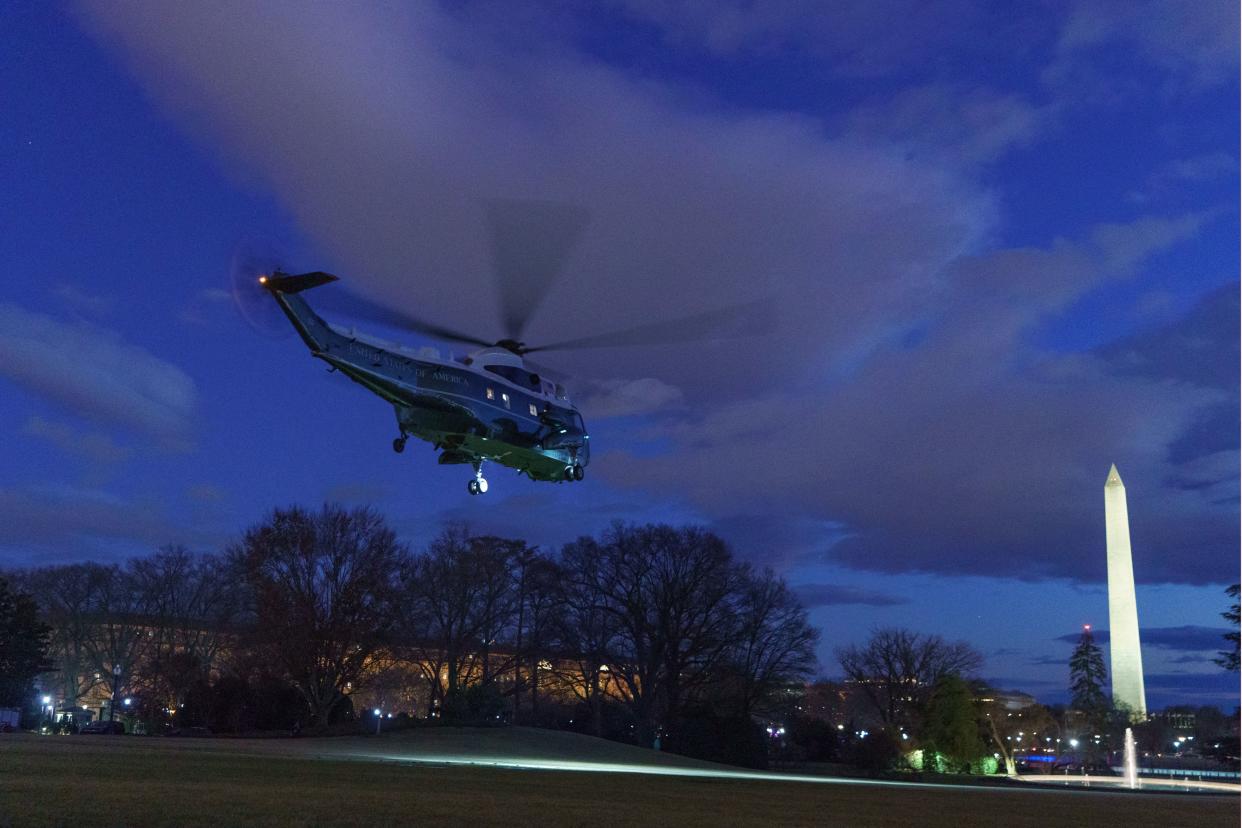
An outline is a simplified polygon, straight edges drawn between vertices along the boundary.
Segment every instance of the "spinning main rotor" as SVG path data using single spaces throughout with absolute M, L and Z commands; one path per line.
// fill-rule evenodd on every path
M 491 200 L 484 204 L 504 336 L 494 340 L 424 320 L 409 313 L 353 293 L 338 291 L 327 297 L 326 307 L 360 321 L 368 321 L 446 341 L 486 348 L 501 348 L 520 357 L 543 351 L 681 344 L 713 339 L 760 335 L 774 328 L 774 304 L 767 299 L 732 305 L 676 319 L 530 346 L 523 340 L 526 327 L 564 271 L 565 264 L 589 224 L 586 211 L 561 203 L 518 200 Z M 260 332 L 270 335 L 290 330 L 259 284 L 259 277 L 279 272 L 279 257 L 251 246 L 235 253 L 232 270 L 232 292 L 243 317 Z

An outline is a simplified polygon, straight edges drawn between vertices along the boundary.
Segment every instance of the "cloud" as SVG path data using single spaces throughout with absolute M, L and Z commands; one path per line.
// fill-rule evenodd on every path
M 644 415 L 681 406 L 684 396 L 680 389 L 654 378 L 645 378 L 634 380 L 617 380 L 597 381 L 589 385 L 587 394 L 577 402 L 587 420 Z
M 1203 186 L 1214 184 L 1231 187 L 1238 179 L 1239 163 L 1235 155 L 1221 151 L 1172 160 L 1160 166 L 1150 174 L 1143 187 L 1127 195 L 1133 203 L 1142 204 L 1157 198 L 1164 199 L 1202 199 Z
M 111 437 L 102 433 L 76 430 L 67 424 L 53 421 L 37 416 L 30 416 L 21 430 L 23 434 L 44 439 L 55 445 L 62 451 L 68 454 L 79 456 L 98 464 L 113 464 L 128 458 L 132 451 L 129 447 L 116 444 Z
M 1015 93 L 1002 93 L 973 85 L 941 83 L 909 87 L 852 110 L 845 119 L 849 132 L 860 140 L 894 142 L 908 147 L 911 153 L 931 154 L 957 163 L 994 161 L 1008 151 L 1025 146 L 1045 135 L 1055 120 L 1055 108 L 1050 105 L 1037 105 Z
M 764 395 L 702 411 L 666 427 L 665 436 L 676 448 L 666 456 L 609 455 L 598 472 L 619 485 L 668 486 L 711 515 L 738 509 L 820 517 L 843 525 L 845 536 L 826 551 L 829 558 L 861 569 L 1099 580 L 1105 575 L 1099 491 L 1110 463 L 1117 462 L 1129 487 L 1137 573 L 1146 582 L 1220 582 L 1235 565 L 1237 504 L 1226 499 L 1238 476 L 1225 455 L 1209 467 L 1223 476 L 1219 488 L 1196 490 L 1169 484 L 1184 477 L 1203 478 L 1202 459 L 1171 462 L 1168 453 L 1205 414 L 1237 397 L 1203 378 L 1204 362 L 1170 344 L 1195 342 L 1168 329 L 1159 333 L 1170 349 L 1159 371 L 1121 370 L 1116 353 L 1068 354 L 1041 351 L 1027 342 L 1031 331 L 1085 294 L 1122 277 L 1141 252 L 1157 249 L 1139 233 L 1113 226 L 1078 245 L 1061 242 L 1046 250 L 1003 251 L 956 264 L 957 302 L 927 326 L 916 347 L 889 345 L 858 361 L 843 380 L 816 391 Z M 1234 323 L 1201 331 L 1211 364 L 1227 365 L 1238 336 Z M 1136 222 L 1171 247 L 1193 230 L 1191 219 Z M 1168 327 L 1189 332 L 1196 317 Z M 1236 449 L 1236 426 L 1222 435 Z M 1210 301 L 1227 302 L 1224 291 Z
M 849 586 L 826 584 L 799 584 L 791 587 L 805 608 L 810 609 L 823 606 L 848 605 L 891 606 L 908 603 L 908 599 Z
M 204 326 L 209 324 L 211 320 L 219 316 L 221 308 L 232 304 L 233 298 L 231 292 L 218 288 L 211 288 L 198 291 L 191 300 L 189 304 L 179 312 L 178 317 L 182 322 L 199 326 Z M 229 308 L 231 312 L 236 313 L 235 309 Z
M 155 504 L 124 499 L 99 490 L 60 486 L 34 486 L 30 487 L 0 487 L 0 546 L 21 549 L 21 560 L 28 560 L 36 554 L 49 561 L 69 561 L 91 557 L 99 551 L 99 543 L 117 543 L 126 548 L 125 556 L 144 553 L 177 537 L 162 516 L 162 512 Z
M 430 319 L 490 337 L 501 331 L 486 299 L 495 295 L 483 222 L 483 198 L 504 197 L 547 199 L 581 205 L 593 218 L 561 281 L 538 312 L 525 339 L 533 343 L 593 334 L 666 319 L 754 299 L 776 288 L 784 322 L 777 335 L 746 342 L 747 360 L 734 360 L 735 342 L 664 348 L 604 349 L 557 357 L 576 376 L 652 378 L 688 393 L 779 383 L 802 367 L 788 358 L 792 346 L 812 358 L 830 348 L 865 345 L 890 315 L 920 306 L 940 267 L 984 237 L 994 217 L 991 196 L 942 164 L 910 160 L 899 147 L 826 138 L 819 124 L 795 114 L 706 108 L 695 90 L 631 78 L 581 54 L 505 41 L 421 3 L 389 15 L 373 7 L 319 6 L 311 16 L 298 4 L 155 7 L 123 3 L 85 6 L 88 28 L 120 46 L 139 77 L 199 139 L 214 140 L 230 163 L 269 183 L 307 231 L 334 259 L 327 264 L 365 293 Z M 289 123 L 314 124 L 314 129 L 287 129 Z
M 384 500 L 391 494 L 390 488 L 386 485 L 376 482 L 363 482 L 355 482 L 338 484 L 328 488 L 324 495 L 325 501 L 358 504 L 374 504 Z
M 192 501 L 204 504 L 213 504 L 220 503 L 228 499 L 228 492 L 217 486 L 210 484 L 197 484 L 189 487 L 186 492 L 187 497 Z
M 90 294 L 69 283 L 61 283 L 52 292 L 65 303 L 68 308 L 76 312 L 89 316 L 97 317 L 107 315 L 115 306 L 115 298 Z
M 1236 4 L 1219 0 L 1189 3 L 1178 0 L 1133 0 L 1129 2 L 1102 3 L 1085 0 L 1074 5 L 1061 33 L 1057 47 L 1059 56 L 1054 73 L 1082 77 L 1065 64 L 1089 61 L 1101 47 L 1118 47 L 1161 68 L 1180 83 L 1202 86 L 1236 79 L 1239 18 Z
M 1211 672 L 1144 673 L 1144 682 L 1148 697 L 1149 708 L 1154 709 L 1159 705 L 1152 703 L 1152 697 L 1162 698 L 1165 704 L 1183 704 L 1194 703 L 1219 705 L 1227 709 L 1238 705 L 1238 682 L 1236 674 L 1218 668 Z
M 1178 651 L 1197 652 L 1218 651 L 1223 649 L 1225 644 L 1224 635 L 1231 631 L 1226 628 L 1214 628 L 1191 625 L 1175 627 L 1141 628 L 1140 633 L 1141 644 L 1146 647 L 1153 647 Z M 1092 629 L 1092 633 L 1097 643 L 1106 644 L 1109 640 L 1109 631 Z M 1079 638 L 1078 633 L 1058 637 L 1056 640 L 1076 644 Z
M 194 381 L 180 369 L 136 345 L 128 344 L 114 331 L 81 324 L 66 324 L 48 316 L 8 304 L 0 304 L 0 375 L 81 416 L 120 425 L 160 439 L 166 447 L 184 447 L 189 441 L 197 395 Z
M 671 3 L 660 0 L 615 0 L 614 5 L 630 18 L 656 27 L 670 46 L 697 49 L 718 57 L 751 56 L 796 53 L 811 53 L 828 61 L 836 73 L 856 77 L 887 76 L 939 66 L 938 58 L 949 52 L 966 53 L 981 58 L 1027 48 L 1033 34 L 1032 15 L 1012 4 L 990 4 L 958 0 L 872 0 L 826 4 L 812 0 L 776 0 L 759 3 L 737 0 Z
M 532 344 L 599 333 L 775 294 L 782 324 L 772 335 L 734 342 L 564 353 L 561 366 L 580 376 L 643 378 L 647 388 L 605 385 L 598 411 L 637 417 L 653 396 L 668 403 L 647 420 L 651 445 L 595 451 L 590 473 L 651 507 L 641 514 L 686 514 L 720 528 L 743 555 L 784 563 L 817 554 L 859 569 L 1102 579 L 1100 491 L 1109 463 L 1118 462 L 1131 490 L 1137 573 L 1145 580 L 1217 581 L 1236 560 L 1236 507 L 1220 502 L 1221 491 L 1179 487 L 1168 481 L 1204 478 L 1198 451 L 1170 460 L 1170 449 L 1231 392 L 1188 375 L 1125 371 L 1111 353 L 1059 353 L 1038 347 L 1040 329 L 1136 275 L 1150 258 L 1195 238 L 1209 215 L 1156 215 L 1096 227 L 1039 247 L 989 250 L 997 228 L 996 197 L 962 168 L 1029 141 L 1050 114 L 1023 95 L 927 81 L 905 98 L 905 131 L 870 130 L 863 112 L 854 135 L 803 115 L 724 104 L 690 85 L 626 73 L 528 25 L 511 33 L 423 3 L 382 12 L 377 7 L 240 3 L 205 6 L 87 3 L 86 28 L 120 50 L 140 81 L 197 138 L 218 149 L 228 167 L 268 184 L 330 260 L 306 265 L 332 268 L 371 296 L 449 326 L 493 337 L 501 333 L 483 225 L 483 198 L 544 198 L 582 206 L 593 218 L 563 275 L 523 337 Z M 854 6 L 816 18 L 836 65 L 884 73 L 908 46 L 907 63 L 977 36 L 979 26 L 1005 15 L 967 3 L 926 11 L 904 4 Z M 721 15 L 706 6 L 672 14 L 701 39 L 705 18 L 721 51 L 753 47 L 756 31 L 798 35 L 809 5 L 770 12 L 740 3 Z M 557 525 L 582 502 L 572 495 L 559 510 L 489 507 L 488 520 L 521 534 L 542 517 Z M 969 17 L 961 27 L 913 25 L 956 7 Z M 971 130 L 944 119 L 919 130 L 919 115 L 947 105 Z M 774 541 L 747 527 L 754 515 L 769 515 Z M 665 26 L 662 9 L 635 6 L 628 12 Z M 942 149 L 977 140 L 968 163 Z

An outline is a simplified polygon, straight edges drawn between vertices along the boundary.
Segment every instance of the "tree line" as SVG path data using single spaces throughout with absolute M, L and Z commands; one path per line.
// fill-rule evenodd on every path
M 651 745 L 657 737 L 675 741 L 691 719 L 747 720 L 779 703 L 813 672 L 818 633 L 781 577 L 737 560 L 723 540 L 702 528 L 620 524 L 549 553 L 514 539 L 474 535 L 462 526 L 450 526 L 417 552 L 400 542 L 377 511 L 328 504 L 318 509 L 280 508 L 219 554 L 197 555 L 175 546 L 120 564 L 79 563 L 20 571 L 9 576 L 34 600 L 47 627 L 59 696 L 71 705 L 88 696 L 129 697 L 186 721 L 226 709 L 211 726 L 228 730 L 228 699 L 248 698 L 250 707 L 269 706 L 282 693 L 298 724 L 321 729 L 345 715 L 357 694 L 389 698 L 390 710 L 416 695 L 426 707 L 415 713 L 455 721 L 508 720 L 535 723 L 555 714 L 549 687 L 572 694 L 576 724 L 591 732 Z

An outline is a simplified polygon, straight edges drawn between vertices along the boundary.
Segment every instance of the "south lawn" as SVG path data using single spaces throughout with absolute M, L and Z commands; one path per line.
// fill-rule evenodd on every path
M 729 769 L 575 735 L 513 728 L 501 730 L 418 730 L 377 737 L 272 740 L 0 735 L 0 826 L 51 825 L 145 826 L 296 825 L 351 826 L 464 824 L 475 825 L 735 825 L 812 824 L 842 826 L 1071 826 L 1086 825 L 1161 826 L 1237 826 L 1238 797 L 980 787 L 885 785 L 835 781 L 827 783 L 650 774 L 636 771 L 712 773 Z M 559 770 L 571 762 L 583 770 Z

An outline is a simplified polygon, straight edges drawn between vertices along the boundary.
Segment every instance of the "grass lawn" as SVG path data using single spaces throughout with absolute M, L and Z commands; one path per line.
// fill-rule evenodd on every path
M 970 826 L 1022 825 L 1237 826 L 1239 803 L 1237 797 L 1026 790 L 973 789 L 761 781 L 430 765 L 438 751 L 459 756 L 465 751 L 551 758 L 595 752 L 595 760 L 635 762 L 635 757 L 689 767 L 709 766 L 561 733 L 542 735 L 513 731 L 420 731 L 375 738 L 263 740 L 0 736 L 0 826 L 51 825 L 145 826 L 470 824 L 475 825 L 707 825 L 770 824 Z M 416 754 L 424 760 L 416 764 L 399 760 Z

